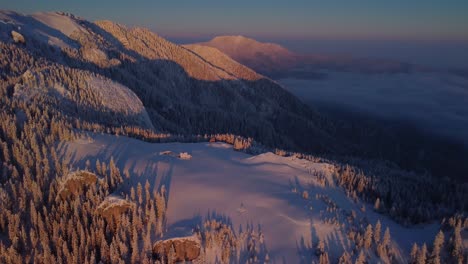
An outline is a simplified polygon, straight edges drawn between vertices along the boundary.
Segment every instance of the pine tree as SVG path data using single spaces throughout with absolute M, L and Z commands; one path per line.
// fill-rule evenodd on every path
M 365 264 L 366 262 L 366 256 L 363 250 L 361 250 L 359 255 L 355 262 L 355 264 Z
M 144 242 L 143 246 L 145 254 L 150 254 L 151 250 L 151 222 L 148 222 L 144 237 Z
M 228 263 L 230 258 L 231 250 L 230 246 L 229 241 L 228 242 L 227 239 L 224 242 L 223 240 L 221 256 L 221 260 L 225 263 Z
M 373 229 L 371 224 L 369 224 L 366 229 L 364 236 L 364 246 L 367 250 L 368 249 L 370 248 L 372 244 L 373 234 Z
M 139 261 L 139 253 L 138 238 L 138 234 L 137 229 L 134 225 L 132 235 L 132 243 L 131 247 L 132 251 L 131 260 L 132 263 L 138 263 Z
M 150 185 L 148 180 L 146 180 L 145 185 L 145 201 L 147 206 L 149 205 L 151 197 L 150 190 Z
M 171 244 L 171 245 L 168 255 L 168 262 L 166 263 L 170 264 L 174 264 L 176 259 L 175 260 L 176 255 L 175 257 L 175 251 L 174 244 Z
M 432 256 L 432 263 L 436 264 L 440 264 L 441 263 L 440 256 L 441 250 L 443 246 L 445 238 L 444 239 L 444 235 L 442 231 L 439 231 L 434 240 Z
M 381 210 L 380 209 L 380 198 L 377 198 L 374 204 L 374 209 L 377 211 Z
M 461 224 L 459 221 L 455 226 L 452 237 L 451 238 L 452 244 L 452 248 L 451 253 L 454 260 L 455 261 L 459 263 L 463 262 L 463 241 L 461 235 Z
M 388 227 L 387 227 L 384 233 L 383 239 L 382 241 L 382 245 L 387 248 L 388 246 L 389 248 L 391 240 L 390 231 Z
M 111 261 L 110 260 L 109 256 L 110 254 L 110 250 L 106 240 L 105 240 L 104 236 L 102 236 L 101 241 L 100 248 L 101 252 L 100 256 L 104 263 Z
M 427 254 L 427 247 L 425 243 L 424 243 L 420 250 L 419 249 L 419 253 L 417 257 L 417 264 L 426 264 Z
M 135 202 L 136 200 L 136 195 L 134 187 L 132 185 L 130 192 L 130 196 L 131 200 Z
M 156 200 L 156 207 L 157 221 L 157 225 L 156 229 L 157 233 L 162 235 L 163 231 L 163 224 L 165 213 L 166 208 L 165 207 L 166 205 L 165 202 L 164 192 L 165 193 L 164 185 L 161 189 L 161 193 L 157 193 L 155 194 Z
M 418 256 L 419 250 L 418 245 L 415 243 L 414 242 L 410 253 L 410 263 L 414 263 L 413 264 L 417 263 Z
M 323 239 L 322 241 L 321 239 L 317 245 L 316 250 L 316 255 L 318 256 L 322 255 L 325 251 L 325 242 L 324 244 Z
M 352 264 L 351 255 L 350 257 L 349 253 L 345 250 L 342 255 L 339 259 L 339 264 Z
M 143 202 L 143 189 L 141 183 L 138 183 L 137 188 L 137 196 L 139 205 L 141 205 Z
M 378 220 L 375 226 L 374 233 L 374 240 L 377 245 L 380 241 L 381 235 L 381 225 L 380 220 Z
M 378 244 L 377 247 L 376 252 L 378 257 L 379 256 L 380 258 L 384 258 L 388 257 L 387 253 L 387 250 L 382 244 Z
M 319 259 L 319 263 L 322 264 L 328 264 L 330 263 L 328 254 L 329 253 L 325 252 L 324 253 L 320 255 Z

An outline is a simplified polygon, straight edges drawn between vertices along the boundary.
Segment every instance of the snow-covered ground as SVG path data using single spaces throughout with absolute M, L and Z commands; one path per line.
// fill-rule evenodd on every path
M 138 96 L 129 88 L 117 82 L 101 77 L 91 77 L 87 83 L 90 90 L 101 98 L 102 107 L 117 113 L 133 117 L 136 122 L 145 128 L 154 129 L 153 125 L 143 104 Z
M 64 14 L 53 12 L 42 12 L 31 15 L 26 15 L 14 12 L 15 11 L 0 10 L 0 30 L 4 31 L 3 33 L 8 33 L 13 29 L 25 36 L 27 42 L 31 36 L 52 46 L 56 46 L 62 48 L 66 47 L 71 48 L 75 47 L 76 43 L 69 38 L 72 33 L 78 31 L 83 31 L 84 29 L 72 18 Z
M 360 219 L 366 218 L 373 226 L 379 218 L 382 223 L 382 232 L 389 226 L 395 244 L 401 249 L 400 254 L 407 255 L 413 242 L 424 242 L 431 243 L 438 229 L 436 224 L 410 228 L 404 228 L 387 217 L 373 212 L 372 205 L 365 204 L 365 212 L 359 209 L 364 205 L 348 198 L 342 190 L 334 185 L 331 177 L 332 167 L 328 164 L 322 164 L 266 153 L 256 156 L 234 151 L 231 146 L 223 143 L 182 143 L 152 144 L 125 137 L 91 134 L 90 138 L 60 143 L 58 149 L 61 156 L 70 162 L 74 168 L 84 168 L 87 159 L 94 165 L 96 158 L 107 162 L 112 156 L 121 170 L 128 170 L 132 178 L 132 185 L 136 186 L 140 182 L 143 186 L 147 179 L 153 188 L 157 188 L 163 183 L 168 191 L 167 229 L 170 234 L 175 228 L 186 227 L 189 231 L 199 219 L 213 214 L 222 215 L 231 221 L 236 230 L 243 228 L 248 224 L 260 227 L 265 237 L 266 245 L 273 263 L 298 263 L 300 259 L 299 252 L 310 246 L 315 248 L 319 240 L 323 240 L 330 255 L 330 259 L 336 259 L 341 255 L 343 248 L 350 249 L 352 244 L 348 239 L 346 230 L 350 227 L 344 220 L 346 214 L 354 210 Z M 331 201 L 337 205 L 338 219 L 343 219 L 343 226 L 324 222 L 325 218 L 335 214 L 326 211 L 327 206 L 325 201 Z M 192 155 L 191 159 L 181 159 L 176 155 L 167 155 L 167 153 L 182 153 L 186 152 Z M 326 187 L 318 182 L 317 171 L 323 174 L 322 180 L 328 182 Z M 309 199 L 302 198 L 302 190 L 309 190 Z M 127 191 L 131 186 L 124 186 L 123 192 Z
M 52 12 L 38 12 L 30 15 L 35 19 L 52 28 L 58 30 L 67 36 L 70 36 L 73 32 L 78 31 L 84 31 L 84 29 L 70 17 L 63 14 Z

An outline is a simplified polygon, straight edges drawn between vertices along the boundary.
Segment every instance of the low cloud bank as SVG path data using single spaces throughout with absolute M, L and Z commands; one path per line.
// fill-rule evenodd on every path
M 313 80 L 293 79 L 282 79 L 278 81 L 288 90 L 306 102 L 317 106 L 338 107 L 355 111 L 360 111 L 382 117 L 410 121 L 422 129 L 452 138 L 456 140 L 461 140 L 468 146 L 468 79 L 456 75 L 443 73 L 379 74 L 368 74 L 337 72 L 327 72 L 327 77 Z

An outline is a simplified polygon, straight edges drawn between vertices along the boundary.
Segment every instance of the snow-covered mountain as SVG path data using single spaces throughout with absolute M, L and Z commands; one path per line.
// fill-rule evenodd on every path
M 416 71 L 428 71 L 427 67 L 424 67 L 403 62 L 386 59 L 381 59 L 361 58 L 348 55 L 320 54 L 316 53 L 306 54 L 302 54 L 294 52 L 280 45 L 272 43 L 262 42 L 242 36 L 218 36 L 207 42 L 197 43 L 197 45 L 202 45 L 212 47 L 218 49 L 240 63 L 248 66 L 256 71 L 275 79 L 286 78 L 294 78 L 319 79 L 324 77 L 321 71 L 328 70 L 344 72 L 369 73 L 398 73 Z
M 277 44 L 260 42 L 256 40 L 242 36 L 218 36 L 207 42 L 198 43 L 198 45 L 208 46 L 218 49 L 240 63 L 246 65 L 259 72 L 267 74 L 283 70 L 287 70 L 295 66 L 298 62 L 298 55 L 285 48 Z
M 23 59 L 21 69 L 5 76 L 15 86 L 17 80 L 10 77 L 23 75 L 26 70 L 39 71 L 46 65 L 55 65 L 60 68 L 81 70 L 87 74 L 96 75 L 107 82 L 115 82 L 132 90 L 142 102 L 152 124 L 157 131 L 186 134 L 225 133 L 232 133 L 254 138 L 267 145 L 318 151 L 338 149 L 329 133 L 329 126 L 319 115 L 276 83 L 231 59 L 219 51 L 195 46 L 183 47 L 170 42 L 147 29 L 141 28 L 130 28 L 108 21 L 89 22 L 69 14 L 61 13 L 41 13 L 28 16 L 9 11 L 2 11 L 0 17 L 0 39 L 5 50 L 17 50 L 26 56 L 41 58 L 34 69 Z M 24 43 L 14 41 L 13 32 L 22 36 Z M 78 89 L 75 83 L 71 87 L 62 85 L 67 89 Z M 61 77 L 56 77 L 56 83 L 61 86 Z M 85 114 L 79 117 L 86 120 Z M 306 139 L 302 135 L 311 135 Z

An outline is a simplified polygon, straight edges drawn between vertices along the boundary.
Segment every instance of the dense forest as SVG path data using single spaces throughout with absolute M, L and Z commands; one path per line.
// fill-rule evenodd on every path
M 151 263 L 155 262 L 174 263 L 175 259 L 169 250 L 156 259 L 153 253 L 153 244 L 165 232 L 164 221 L 167 199 L 164 184 L 156 190 L 151 190 L 148 183 L 131 189 L 130 193 L 123 194 L 119 190 L 132 176 L 125 173 L 123 175 L 112 160 L 88 164 L 84 170 L 74 171 L 58 157 L 56 150 L 56 142 L 76 139 L 79 134 L 75 128 L 114 133 L 122 133 L 129 130 L 131 135 L 150 140 L 179 140 L 179 137 L 170 138 L 166 135 L 159 135 L 132 127 L 110 129 L 100 124 L 80 123 L 79 119 L 72 123 L 62 114 L 36 98 L 26 103 L 11 98 L 7 94 L 7 86 L 2 82 L 2 96 L 0 142 L 1 156 L 0 201 L 1 205 L 0 228 L 0 263 L 99 263 Z M 208 248 L 219 247 L 222 260 L 228 262 L 230 258 L 248 260 L 268 257 L 257 248 L 249 245 L 259 240 L 259 233 L 253 229 L 249 229 L 237 236 L 231 231 L 226 234 L 225 230 L 230 230 L 229 224 L 216 219 L 207 219 L 196 233 Z M 233 136 L 213 135 L 219 140 L 223 139 L 241 147 L 243 141 Z M 228 246 L 223 243 L 228 238 L 233 241 Z M 191 140 L 207 140 L 202 137 L 195 137 Z M 241 248 L 249 249 L 241 252 Z

